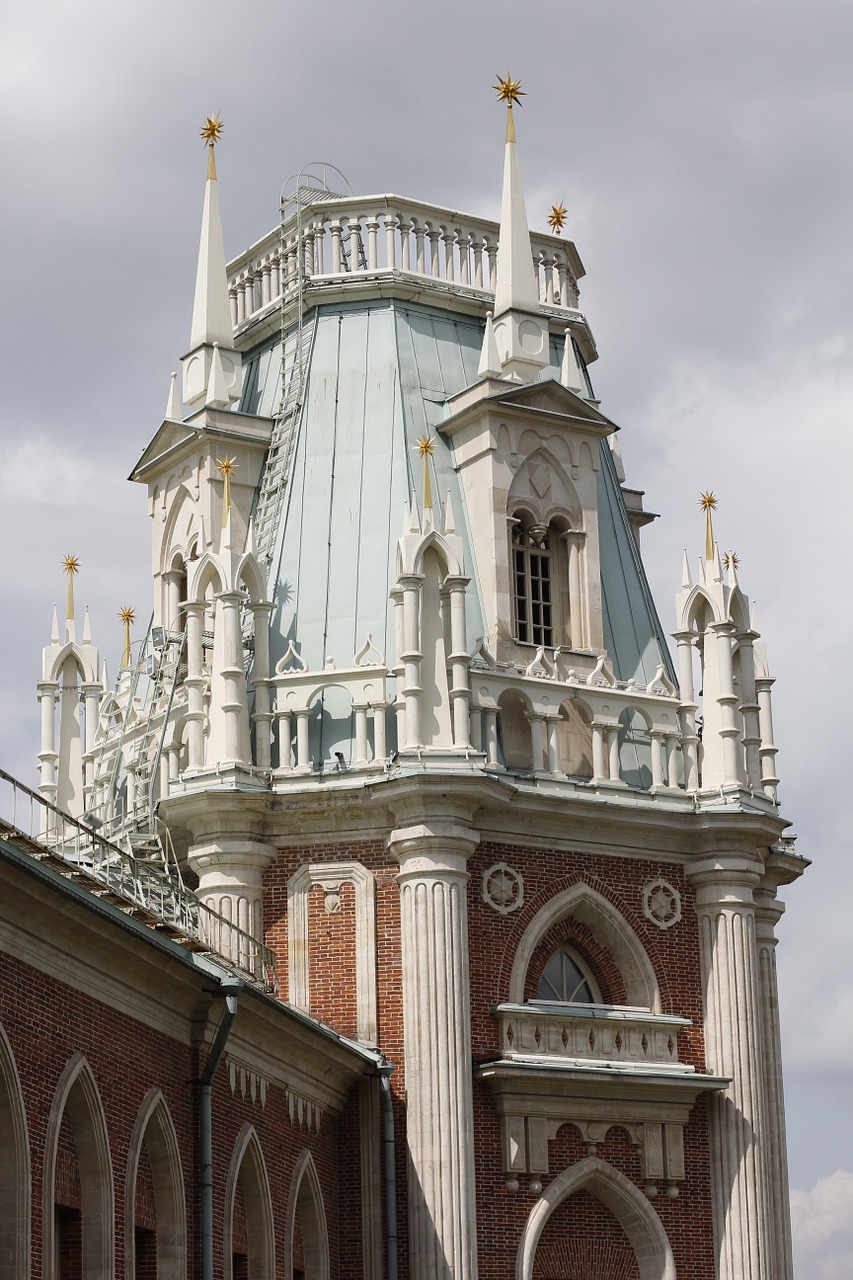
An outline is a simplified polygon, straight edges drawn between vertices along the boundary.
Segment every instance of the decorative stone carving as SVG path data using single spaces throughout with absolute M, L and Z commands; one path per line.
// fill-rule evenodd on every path
M 256 1071 L 248 1067 L 229 1054 L 226 1058 L 230 1091 L 234 1095 L 239 1094 L 244 1100 L 259 1104 L 263 1109 L 266 1101 L 268 1085 L 268 1080 Z
M 663 879 L 657 879 L 650 882 L 644 887 L 642 898 L 644 915 L 660 929 L 665 930 L 680 922 L 682 918 L 681 899 L 679 891 Z
M 520 908 L 524 901 L 523 880 L 521 874 L 503 862 L 499 862 L 484 871 L 482 891 L 484 901 L 500 914 L 506 915 Z

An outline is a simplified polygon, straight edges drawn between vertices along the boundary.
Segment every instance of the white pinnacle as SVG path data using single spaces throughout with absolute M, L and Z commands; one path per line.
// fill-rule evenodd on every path
M 233 338 L 223 237 L 216 177 L 208 176 L 206 181 L 190 343 L 190 349 L 217 342 L 226 347 L 233 347 Z

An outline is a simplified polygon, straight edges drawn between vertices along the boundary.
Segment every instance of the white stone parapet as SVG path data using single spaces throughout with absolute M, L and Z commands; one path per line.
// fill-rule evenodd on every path
M 665 1015 L 656 1015 L 647 1010 L 610 1006 L 563 1005 L 537 1001 L 523 1004 L 503 1004 L 492 1010 L 498 1020 L 502 1057 L 509 1060 L 576 1062 L 585 1066 L 606 1066 L 618 1063 L 619 1067 L 690 1072 L 694 1069 L 678 1061 L 678 1032 L 692 1023 L 687 1019 Z
M 433 282 L 434 286 L 488 302 L 495 292 L 500 224 L 442 207 L 391 195 L 327 198 L 301 210 L 301 249 L 298 240 L 295 214 L 285 224 L 281 235 L 277 228 L 228 265 L 232 321 L 236 331 L 281 301 L 281 293 L 296 296 L 299 268 L 309 284 L 392 272 Z M 535 233 L 530 236 L 533 264 L 541 306 L 556 313 L 578 313 L 578 280 L 585 272 L 573 243 L 557 236 Z

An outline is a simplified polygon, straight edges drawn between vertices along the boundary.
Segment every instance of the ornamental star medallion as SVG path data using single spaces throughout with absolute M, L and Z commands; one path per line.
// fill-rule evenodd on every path
M 520 873 L 501 861 L 483 872 L 483 900 L 500 914 L 507 914 L 523 906 L 523 881 Z
M 682 918 L 681 905 L 681 897 L 677 889 L 661 878 L 647 884 L 643 891 L 643 910 L 646 917 L 659 928 L 667 929 L 679 922 Z

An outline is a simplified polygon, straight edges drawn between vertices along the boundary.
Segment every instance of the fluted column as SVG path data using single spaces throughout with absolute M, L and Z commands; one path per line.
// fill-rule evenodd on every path
M 709 1099 L 714 1230 L 719 1280 L 776 1280 L 771 1266 L 766 1169 L 762 1138 L 765 1132 L 761 1023 L 757 987 L 756 923 L 753 893 L 761 872 L 750 859 L 732 852 L 703 856 L 687 872 L 696 889 L 704 1001 L 704 1031 L 707 1068 L 715 1075 L 731 1078 L 726 1091 L 713 1094 Z
M 211 920 L 203 914 L 200 921 L 207 941 L 224 956 L 248 968 L 254 969 L 256 958 L 250 955 L 245 940 L 237 931 L 259 941 L 263 940 L 264 932 L 263 909 L 263 874 L 276 852 L 275 848 L 260 841 L 250 833 L 229 836 L 201 837 L 188 850 L 189 865 L 199 878 L 196 896 L 225 920 L 224 924 Z
M 456 815 L 423 818 L 393 831 L 388 844 L 400 865 L 402 967 L 409 1193 L 410 1280 L 473 1280 L 476 1275 L 476 1243 L 467 903 L 467 862 L 478 842 L 478 833 Z
M 763 1068 L 765 1135 L 764 1139 L 770 1218 L 770 1235 L 773 1251 L 770 1270 L 774 1280 L 793 1280 L 787 1150 L 775 949 L 777 942 L 775 926 L 785 909 L 772 890 L 761 887 L 755 891 L 756 913 L 756 935 L 758 958 L 758 990 L 761 1015 L 761 1053 Z
M 205 601 L 186 602 L 184 607 L 187 619 L 187 675 L 184 682 L 187 692 L 187 770 L 202 769 L 204 761 L 204 716 L 203 697 L 205 682 L 203 669 L 202 630 Z

